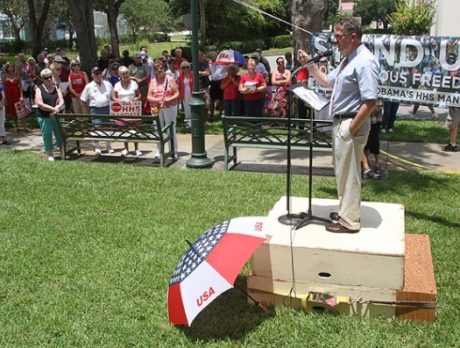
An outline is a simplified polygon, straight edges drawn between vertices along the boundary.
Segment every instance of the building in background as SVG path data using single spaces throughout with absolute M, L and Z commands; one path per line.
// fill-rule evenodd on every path
M 433 36 L 460 36 L 460 27 L 457 22 L 458 18 L 458 8 L 459 0 L 437 0 L 435 5 L 436 7 L 436 12 L 434 20 L 434 25 L 432 26 L 430 34 Z

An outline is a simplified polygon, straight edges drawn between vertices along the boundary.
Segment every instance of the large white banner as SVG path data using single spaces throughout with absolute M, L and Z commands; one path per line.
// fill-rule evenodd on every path
M 380 62 L 380 80 L 379 97 L 384 100 L 400 101 L 412 103 L 431 104 L 444 108 L 450 106 L 460 106 L 460 37 L 407 36 L 387 35 L 363 35 L 363 42 L 373 53 Z M 341 59 L 340 54 L 333 43 L 334 35 L 330 33 L 320 33 L 312 36 L 313 53 L 322 52 L 326 50 L 332 50 L 333 54 L 330 59 L 320 63 L 326 72 L 337 67 Z

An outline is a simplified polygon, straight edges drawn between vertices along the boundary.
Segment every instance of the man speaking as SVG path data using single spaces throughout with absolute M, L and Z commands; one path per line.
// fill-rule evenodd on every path
M 334 32 L 337 43 L 338 49 L 344 58 L 338 67 L 327 75 L 319 70 L 315 64 L 307 65 L 308 71 L 321 86 L 332 88 L 332 93 L 329 111 L 333 119 L 333 151 L 334 165 L 339 201 L 338 212 L 332 212 L 330 216 L 333 222 L 325 225 L 327 231 L 338 233 L 357 233 L 360 229 L 361 177 L 361 160 L 370 129 L 370 115 L 376 103 L 378 87 L 378 77 L 379 67 L 378 62 L 371 52 L 362 43 L 362 28 L 358 18 L 349 17 L 339 20 L 334 27 Z M 304 50 L 298 50 L 298 61 L 302 64 L 306 64 L 310 57 Z

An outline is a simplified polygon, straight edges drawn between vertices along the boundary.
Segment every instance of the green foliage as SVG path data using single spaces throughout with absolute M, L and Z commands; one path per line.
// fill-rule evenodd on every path
M 429 33 L 431 27 L 434 23 L 435 8 L 433 0 L 423 0 L 419 2 L 407 3 L 404 0 L 400 0 L 396 7 L 396 11 L 388 16 L 388 20 L 392 27 L 394 34 L 407 35 L 423 35 Z
M 231 217 L 266 215 L 273 204 L 285 191 L 285 175 L 203 170 L 182 170 L 79 161 L 60 161 L 50 164 L 36 153 L 0 150 L 1 221 L 0 240 L 0 347 L 393 347 L 459 347 L 460 337 L 458 321 L 460 314 L 458 247 L 460 242 L 458 198 L 460 194 L 459 177 L 425 172 L 391 172 L 385 180 L 363 182 L 363 200 L 403 204 L 406 217 L 405 226 L 408 233 L 429 234 L 434 262 L 438 297 L 436 323 L 430 324 L 394 320 L 364 319 L 342 315 L 313 315 L 279 306 L 262 313 L 238 290 L 230 290 L 219 297 L 198 316 L 191 328 L 174 328 L 167 323 L 166 292 L 171 274 L 179 259 L 188 247 L 186 240 L 194 241 L 205 230 Z M 313 197 L 336 199 L 335 179 L 314 176 Z M 292 189 L 295 196 L 308 195 L 305 175 L 294 175 Z M 245 288 L 244 273 L 236 282 Z
M 326 7 L 327 5 L 326 12 L 324 18 L 324 28 L 326 28 L 335 23 L 338 19 L 338 14 L 339 0 L 325 0 L 326 2 Z
M 273 48 L 279 48 L 292 47 L 293 43 L 293 36 L 291 35 L 277 35 L 279 36 L 275 36 L 271 41 L 271 43 L 270 47 Z
M 264 40 L 260 39 L 251 39 L 253 40 L 237 41 L 231 41 L 226 43 L 231 47 L 231 48 L 239 51 L 243 53 L 249 53 L 254 52 L 256 48 L 257 48 L 265 49 L 266 48 Z
M 16 40 L 13 41 L 4 41 L 0 42 L 0 51 L 3 52 L 9 52 L 16 53 L 24 50 L 25 49 L 30 49 L 32 43 L 21 40 L 18 41 Z
M 249 39 L 262 39 L 265 41 L 271 37 L 285 33 L 290 28 L 284 24 L 270 18 L 265 17 L 253 10 L 227 0 L 213 0 L 206 2 L 206 30 L 207 44 L 211 43 L 216 45 L 225 44 L 231 41 L 241 41 Z M 288 9 L 288 1 L 284 0 L 254 0 L 249 3 L 259 8 L 285 20 L 289 20 Z M 178 16 L 190 13 L 190 0 L 170 0 L 170 10 Z
M 134 39 L 137 39 L 138 36 L 145 36 L 156 32 L 163 31 L 168 32 L 172 30 L 177 26 L 177 22 L 169 8 L 167 3 L 163 0 L 126 0 L 120 8 L 120 12 L 126 20 Z
M 355 5 L 353 12 L 353 16 L 361 17 L 363 26 L 368 25 L 374 21 L 380 21 L 384 23 L 384 27 L 386 27 L 388 23 L 387 16 L 394 12 L 396 4 L 394 3 L 398 0 L 358 0 Z

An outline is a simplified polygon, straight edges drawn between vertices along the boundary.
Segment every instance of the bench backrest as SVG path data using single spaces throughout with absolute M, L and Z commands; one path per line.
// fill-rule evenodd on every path
M 137 140 L 165 142 L 169 139 L 170 135 L 169 127 L 161 127 L 159 116 L 146 115 L 131 117 L 125 117 L 110 115 L 67 114 L 58 114 L 56 117 L 59 121 L 61 132 L 63 137 L 77 139 L 93 138 L 117 140 Z M 127 120 L 131 120 L 131 122 L 123 122 Z
M 291 124 L 291 146 L 296 147 L 308 147 L 312 141 L 313 147 L 331 148 L 332 144 L 331 131 L 332 121 L 326 120 L 313 120 L 313 127 L 310 119 L 299 119 L 295 118 L 288 120 L 287 118 L 257 117 L 222 116 L 224 131 L 224 140 L 227 147 L 233 144 L 243 144 L 252 145 L 256 144 L 265 145 L 278 145 L 281 147 L 287 146 L 288 140 L 288 125 Z M 313 131 L 313 141 L 310 140 L 310 136 Z

